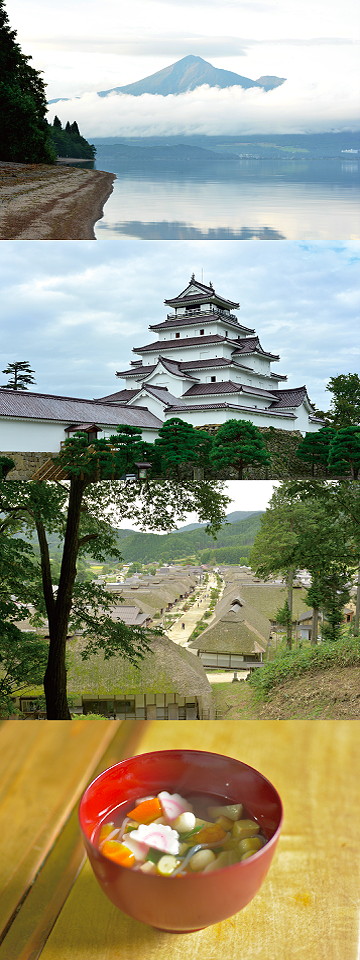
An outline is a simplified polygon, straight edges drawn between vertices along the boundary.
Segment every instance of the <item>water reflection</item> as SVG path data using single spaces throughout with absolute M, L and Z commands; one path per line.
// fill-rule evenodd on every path
M 96 226 L 98 230 L 108 231 L 107 235 L 117 233 L 148 240 L 153 239 L 163 239 L 167 240 L 178 239 L 191 240 L 195 239 L 224 240 L 281 240 L 286 239 L 284 235 L 277 231 L 267 227 L 258 229 L 244 228 L 237 231 L 229 228 L 211 228 L 204 230 L 179 222 L 157 222 L 144 223 L 140 221 L 109 223 L 102 222 Z

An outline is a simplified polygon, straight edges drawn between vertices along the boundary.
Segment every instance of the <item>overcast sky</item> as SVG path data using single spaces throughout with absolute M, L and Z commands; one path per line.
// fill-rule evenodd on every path
M 172 132 L 235 133 L 243 132 L 359 128 L 359 8 L 357 0 L 246 0 L 133 0 L 74 0 L 64 0 L 58 5 L 41 0 L 6 0 L 6 9 L 24 53 L 32 55 L 34 67 L 43 71 L 49 98 L 88 96 L 57 109 L 63 120 L 77 118 L 86 136 Z M 183 95 L 176 104 L 169 98 L 150 98 L 117 97 L 111 102 L 98 99 L 93 92 L 135 82 L 189 54 L 199 55 L 216 66 L 255 79 L 266 74 L 288 78 L 283 86 L 267 94 L 254 90 L 208 91 Z
M 279 481 L 234 481 L 229 481 L 223 483 L 223 492 L 231 498 L 231 502 L 226 509 L 226 513 L 229 514 L 235 511 L 265 511 L 272 496 L 273 492 L 279 485 Z M 198 522 L 198 516 L 195 512 L 187 515 L 186 519 L 174 527 L 180 529 L 190 523 Z M 118 527 L 128 529 L 141 529 L 125 519 L 119 519 L 116 524 Z
M 28 360 L 36 374 L 36 391 L 78 397 L 99 398 L 124 387 L 124 381 L 115 378 L 115 371 L 127 368 L 131 359 L 139 359 L 139 355 L 132 355 L 132 346 L 142 346 L 157 338 L 147 325 L 165 320 L 167 311 L 163 301 L 177 295 L 187 284 L 193 271 L 199 280 L 211 281 L 219 294 L 241 304 L 237 317 L 246 326 L 255 328 L 264 349 L 280 355 L 280 362 L 274 363 L 273 369 L 288 376 L 288 388 L 307 384 L 311 400 L 321 409 L 328 408 L 331 396 L 325 389 L 330 376 L 359 371 L 360 340 L 359 328 L 360 280 L 359 272 L 360 244 L 354 242 L 343 248 L 302 247 L 287 242 L 187 241 L 150 241 L 116 238 L 99 243 L 92 241 L 27 241 L 0 244 L 0 284 L 1 308 L 0 369 L 17 360 Z M 6 376 L 1 374 L 0 383 L 6 382 Z

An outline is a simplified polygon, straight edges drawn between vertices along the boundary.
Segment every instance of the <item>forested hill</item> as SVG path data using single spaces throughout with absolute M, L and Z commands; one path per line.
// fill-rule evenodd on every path
M 260 524 L 262 513 L 256 512 L 246 515 L 244 519 L 225 523 L 220 530 L 216 540 L 206 534 L 204 526 L 197 526 L 191 529 L 187 528 L 163 535 L 122 530 L 117 531 L 122 556 L 126 562 L 140 561 L 145 563 L 154 561 L 169 562 L 190 558 L 202 563 L 240 563 L 246 561 Z
M 220 530 L 216 540 L 206 534 L 205 525 L 191 524 L 168 534 L 158 534 L 137 532 L 129 529 L 117 529 L 116 535 L 123 560 L 127 563 L 138 561 L 145 563 L 157 562 L 164 563 L 175 562 L 189 558 L 193 561 L 201 563 L 246 563 L 252 545 L 260 525 L 262 512 L 245 512 L 237 511 L 228 515 L 226 521 Z M 51 558 L 59 561 L 62 553 L 57 534 L 49 534 L 48 539 Z M 22 530 L 16 535 L 29 540 L 38 555 L 38 545 L 35 533 L 28 538 Z M 88 562 L 92 557 L 88 555 Z

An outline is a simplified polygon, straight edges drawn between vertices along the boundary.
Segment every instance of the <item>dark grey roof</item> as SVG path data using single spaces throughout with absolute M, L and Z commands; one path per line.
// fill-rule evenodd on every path
M 193 337 L 185 337 L 172 340 L 155 341 L 142 347 L 137 348 L 133 348 L 133 352 L 141 353 L 148 352 L 164 348 L 167 351 L 171 349 L 182 347 L 189 347 L 194 345 L 226 343 L 237 348 L 241 341 L 216 334 Z
M 250 354 L 255 352 L 272 359 L 276 360 L 280 359 L 279 355 L 274 355 L 268 352 L 264 351 L 257 336 L 253 337 L 248 337 L 242 340 L 236 345 L 236 349 L 234 353 Z
M 281 416 L 290 419 L 296 419 L 295 414 L 284 410 L 278 411 L 271 406 L 265 409 L 251 406 L 244 406 L 235 403 L 219 402 L 210 402 L 202 404 L 195 404 L 187 405 L 186 409 L 189 413 L 193 411 L 226 409 L 254 413 L 258 415 L 262 415 Z M 183 411 L 184 407 L 179 405 L 169 407 L 170 412 L 179 411 Z
M 232 358 L 216 357 L 211 359 L 180 361 L 169 360 L 161 355 L 162 361 L 176 366 L 179 375 L 192 369 L 202 369 L 215 366 L 220 367 L 232 366 L 249 371 L 251 368 Z M 156 364 L 145 366 L 140 364 L 134 368 L 117 372 L 116 376 L 120 378 L 130 376 L 135 376 L 141 379 L 151 374 L 156 369 Z M 229 342 L 228 338 L 224 338 L 224 342 Z M 279 379 L 287 379 L 287 377 L 279 377 Z
M 141 407 L 129 407 L 124 405 L 84 399 L 57 396 L 4 389 L 0 389 L 0 415 L 5 417 L 65 422 L 73 425 L 88 422 L 112 426 L 123 424 L 145 427 L 160 427 L 163 423 L 145 408 Z
M 154 386 L 150 384 L 145 383 L 140 386 L 138 391 L 135 392 L 137 396 L 141 391 L 145 391 L 151 395 L 152 395 L 164 403 L 165 406 L 170 406 L 174 404 L 181 404 L 181 399 L 177 397 L 170 393 L 166 387 L 158 386 Z
M 183 378 L 185 373 L 182 371 L 180 363 L 178 362 L 159 355 L 158 362 L 161 362 L 162 366 L 164 366 L 167 371 L 176 376 Z M 197 380 L 188 373 L 186 375 L 187 379 L 193 380 Z
M 305 385 L 301 387 L 290 389 L 279 389 L 278 392 L 279 396 L 271 406 L 273 408 L 280 408 L 299 407 L 306 399 L 312 408 L 312 405 L 308 396 L 306 387 Z
M 215 291 L 212 284 L 206 285 L 196 280 L 194 275 L 192 275 L 191 279 L 184 290 L 174 298 L 163 301 L 168 305 L 179 304 L 183 302 L 188 302 L 194 299 L 197 303 L 202 301 L 207 302 L 210 298 L 219 300 L 224 303 L 228 304 L 235 308 L 239 307 L 239 303 L 230 301 L 225 298 L 219 296 Z M 187 294 L 187 292 L 191 286 L 197 287 L 198 293 Z
M 112 618 L 121 620 L 123 622 L 127 625 L 132 626 L 136 625 L 141 626 L 151 619 L 147 614 L 140 610 L 137 606 L 127 605 L 125 603 L 117 606 L 112 609 Z
M 116 392 L 110 395 L 101 398 L 97 398 L 97 402 L 110 402 L 127 403 L 134 396 L 138 393 L 138 389 L 124 389 L 124 390 Z
M 234 316 L 227 316 L 225 312 L 210 311 L 206 313 L 199 312 L 195 316 L 193 312 L 189 315 L 174 317 L 170 317 L 165 321 L 149 326 L 149 330 L 168 330 L 179 326 L 198 325 L 200 322 L 206 324 L 216 321 L 220 321 L 236 330 L 246 333 L 254 333 L 254 328 L 248 328 L 240 324 Z
M 234 382 L 230 380 L 231 381 L 217 381 L 209 383 L 192 385 L 183 396 L 185 397 L 198 396 L 215 394 L 234 393 L 243 393 L 256 396 L 265 397 L 270 400 L 274 400 L 276 395 L 270 391 L 265 389 L 255 387 L 251 387 Z

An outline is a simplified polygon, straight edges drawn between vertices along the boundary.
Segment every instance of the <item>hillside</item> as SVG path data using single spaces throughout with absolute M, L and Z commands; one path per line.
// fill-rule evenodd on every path
M 261 512 L 247 516 L 239 521 L 225 523 L 219 532 L 216 541 L 207 535 L 204 526 L 198 526 L 193 529 L 183 529 L 163 535 L 148 533 L 130 532 L 122 530 L 117 532 L 123 558 L 126 562 L 141 561 L 146 563 L 153 561 L 170 562 L 180 560 L 186 557 L 194 557 L 198 562 L 211 563 L 242 563 L 248 555 L 260 525 Z
M 261 512 L 235 511 L 227 516 L 226 521 L 219 532 L 216 540 L 206 534 L 204 524 L 190 524 L 166 535 L 138 532 L 125 528 L 116 529 L 116 536 L 123 559 L 126 563 L 138 561 L 146 563 L 153 562 L 170 563 L 190 557 L 201 563 L 245 563 L 260 525 Z M 60 559 L 61 547 L 58 534 L 49 534 L 48 539 L 51 558 Z M 31 534 L 30 540 L 36 553 L 38 549 L 36 534 Z M 23 532 L 19 532 L 17 536 L 27 539 Z
M 248 683 L 233 684 L 229 683 L 219 684 L 213 687 L 214 705 L 218 719 L 258 719 L 267 720 L 302 719 L 325 720 L 360 719 L 360 666 L 335 666 L 323 671 L 290 680 L 275 688 L 265 703 L 256 702 L 252 689 Z

